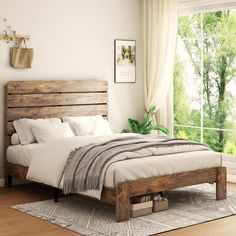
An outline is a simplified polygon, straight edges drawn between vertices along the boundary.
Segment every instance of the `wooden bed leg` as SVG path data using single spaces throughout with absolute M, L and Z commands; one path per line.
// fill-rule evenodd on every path
M 226 180 L 227 176 L 227 172 L 225 167 L 218 167 L 217 169 L 216 186 L 216 200 L 221 200 L 226 199 L 227 195 L 226 184 L 227 184 Z
M 58 200 L 59 190 L 56 188 L 54 188 L 54 202 L 58 202 Z
M 116 188 L 116 221 L 119 222 L 125 221 L 129 220 L 130 216 L 130 207 L 129 190 L 129 186 L 128 184 L 124 182 L 125 183 L 120 183 Z
M 7 188 L 11 188 L 12 186 L 12 176 L 11 175 L 7 175 L 5 181 L 5 185 Z

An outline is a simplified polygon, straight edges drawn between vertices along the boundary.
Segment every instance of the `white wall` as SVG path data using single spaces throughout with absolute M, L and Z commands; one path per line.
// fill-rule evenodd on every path
M 49 0 L 45 1 L 39 0 L 0 0 L 0 17 L 8 18 L 8 22 L 18 34 L 27 34 L 32 37 L 28 45 L 34 48 L 35 56 L 32 69 L 28 70 L 20 70 L 9 68 L 9 46 L 0 40 L 0 126 L 2 131 L 0 135 L 0 178 L 3 177 L 3 139 L 4 85 L 7 81 L 14 80 L 59 80 L 82 79 L 104 79 L 109 81 L 109 118 L 112 127 L 115 131 L 119 131 L 126 126 L 128 117 L 141 118 L 144 110 L 143 95 L 143 87 L 141 65 L 141 0 Z M 134 84 L 115 84 L 113 73 L 113 39 L 135 39 L 137 47 L 137 82 Z

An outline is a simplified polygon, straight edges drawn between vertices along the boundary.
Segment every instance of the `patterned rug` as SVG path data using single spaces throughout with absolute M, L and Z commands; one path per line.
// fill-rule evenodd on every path
M 147 216 L 136 218 L 131 218 L 128 222 L 116 223 L 115 220 L 115 214 L 114 207 L 109 206 L 96 201 L 82 199 L 76 196 L 72 196 L 60 199 L 58 203 L 54 203 L 53 200 L 49 200 L 13 206 L 13 208 L 39 218 L 61 226 L 84 235 L 95 236 L 146 236 L 168 231 L 193 225 L 236 214 L 236 190 L 228 190 L 228 197 L 226 200 L 218 201 L 215 200 L 215 185 L 205 184 L 168 191 L 164 194 L 169 198 L 169 210 L 151 214 Z

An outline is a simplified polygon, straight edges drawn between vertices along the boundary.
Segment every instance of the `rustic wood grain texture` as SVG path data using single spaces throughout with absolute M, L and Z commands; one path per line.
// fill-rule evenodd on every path
M 95 80 L 76 80 L 74 81 L 11 81 L 6 84 L 5 89 L 5 109 L 4 122 L 4 138 L 5 174 L 5 180 L 7 180 L 8 169 L 12 172 L 12 168 L 7 167 L 6 149 L 10 144 L 10 135 L 15 132 L 12 121 L 23 118 L 30 118 L 34 119 L 39 118 L 48 118 L 68 116 L 102 115 L 106 118 L 108 114 L 107 103 L 107 94 L 108 86 L 107 81 Z M 16 166 L 17 172 L 15 173 L 23 174 Z
M 14 107 L 38 107 L 43 106 L 74 105 L 99 104 L 106 104 L 107 102 L 107 93 L 100 93 L 94 92 L 96 93 L 71 93 L 65 94 L 67 93 L 59 94 L 26 94 L 18 95 L 20 94 L 12 95 L 8 95 L 8 106 L 9 108 Z
M 184 172 L 170 175 L 147 178 L 128 182 L 129 186 L 130 196 L 135 196 L 152 193 L 154 192 L 158 192 L 181 187 L 193 185 L 203 183 L 211 182 L 215 182 L 216 180 L 217 169 L 215 168 L 209 168 L 211 169 L 207 169 L 192 171 Z
M 216 187 L 216 198 L 217 200 L 221 200 L 226 199 L 227 195 L 227 191 L 226 187 L 227 181 L 226 182 L 227 178 L 227 172 L 225 167 L 220 167 L 218 168 L 217 169 Z
M 16 108 L 9 108 L 7 114 L 7 119 L 8 121 L 12 121 L 23 118 L 28 118 L 32 119 L 41 118 L 51 118 L 67 116 L 79 116 L 100 115 L 107 115 L 108 109 L 106 104 L 102 104 L 100 105 L 88 105 L 68 106 L 64 106 L 42 107 L 38 107 Z
M 81 80 L 69 81 L 71 80 L 65 81 L 58 81 L 54 80 L 56 81 L 10 81 L 7 85 L 9 94 L 19 94 L 50 93 L 63 93 L 84 92 L 103 92 L 107 91 L 108 85 L 107 86 L 107 81 L 99 80 Z
M 101 202 L 102 201 L 109 204 L 114 205 L 116 204 L 116 192 L 114 188 L 108 187 L 103 187 L 101 198 Z
M 119 183 L 116 188 L 116 221 L 119 222 L 125 221 L 129 220 L 130 216 L 130 201 L 129 190 L 129 186 L 127 182 L 122 182 L 124 183 Z
M 69 116 L 99 115 L 108 116 L 107 101 L 107 81 L 86 80 L 86 81 L 13 81 L 8 83 L 5 89 L 5 141 L 5 176 L 10 175 L 22 178 L 26 178 L 27 169 L 28 168 L 8 163 L 6 157 L 6 149 L 10 143 L 10 135 L 15 131 L 11 121 L 22 118 L 45 118 Z M 155 177 L 121 183 L 115 188 L 108 188 L 104 187 L 102 194 L 102 201 L 116 205 L 116 217 L 117 221 L 124 221 L 129 219 L 129 205 L 130 197 L 181 187 L 197 184 L 211 182 L 217 182 L 217 199 L 224 199 L 226 192 L 226 172 L 224 168 L 212 168 L 208 169 L 179 173 L 171 175 Z

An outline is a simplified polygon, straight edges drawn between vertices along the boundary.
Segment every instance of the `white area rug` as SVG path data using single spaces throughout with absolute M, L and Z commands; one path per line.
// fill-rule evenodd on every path
M 114 207 L 109 206 L 96 201 L 82 199 L 76 196 L 72 196 L 60 199 L 58 203 L 54 203 L 53 200 L 49 200 L 13 206 L 13 208 L 39 218 L 61 226 L 84 235 L 95 236 L 146 236 L 197 224 L 217 219 L 236 214 L 236 190 L 228 190 L 228 197 L 226 200 L 218 201 L 215 200 L 215 186 L 207 184 L 168 191 L 165 195 L 168 196 L 169 202 L 169 210 L 151 214 L 145 217 L 133 218 L 126 222 L 118 223 L 115 222 L 115 214 Z

